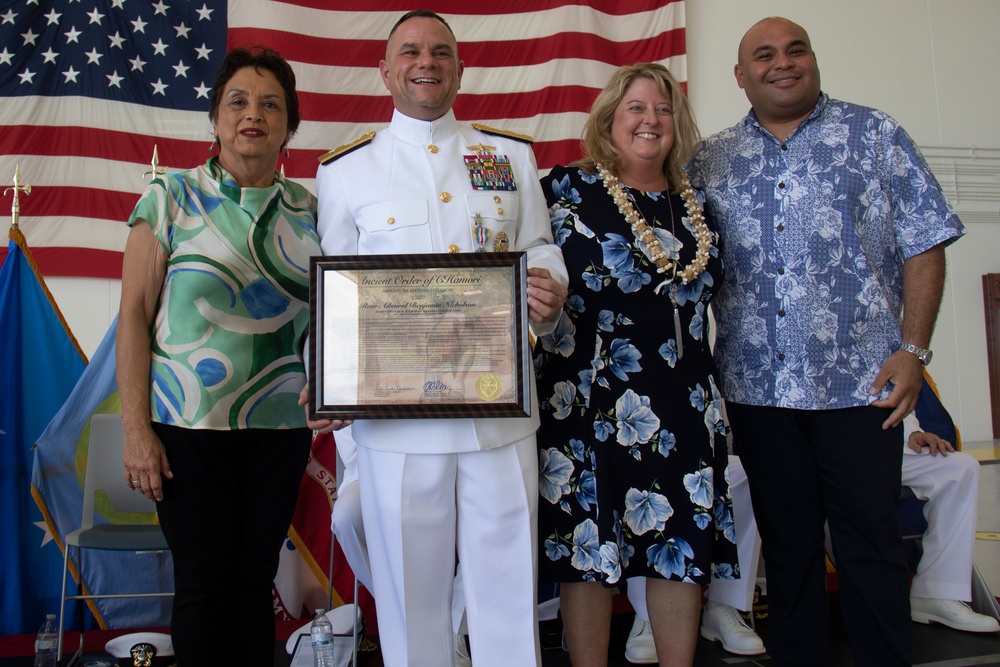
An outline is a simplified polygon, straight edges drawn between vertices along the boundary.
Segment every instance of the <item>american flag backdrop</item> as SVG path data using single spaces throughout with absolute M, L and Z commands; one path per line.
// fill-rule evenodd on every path
M 275 48 L 294 65 L 304 123 L 291 143 L 291 157 L 283 160 L 286 174 L 312 188 L 318 155 L 388 123 L 393 106 L 377 72 L 388 31 L 401 14 L 420 5 L 409 0 L 229 0 L 0 0 L 0 184 L 9 185 L 19 162 L 22 181 L 32 184 L 32 194 L 21 197 L 21 227 L 44 275 L 119 277 L 126 230 L 124 223 L 143 188 L 155 144 L 162 167 L 190 168 L 206 160 L 212 131 L 207 112 L 214 73 L 228 47 L 259 44 Z M 428 0 L 424 6 L 445 16 L 456 33 L 466 69 L 455 110 L 457 117 L 533 135 L 538 166 L 543 169 L 579 158 L 579 136 L 587 109 L 616 66 L 641 61 L 663 62 L 682 82 L 686 81 L 684 0 L 510 0 L 494 4 L 452 0 Z

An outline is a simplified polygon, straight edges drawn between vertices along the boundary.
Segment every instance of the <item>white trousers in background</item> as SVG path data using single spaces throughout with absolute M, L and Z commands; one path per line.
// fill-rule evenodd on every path
M 338 496 L 333 508 L 331 523 L 332 530 L 353 572 L 361 584 L 370 591 L 374 590 L 361 509 L 360 486 L 356 477 L 347 481 L 345 486 L 338 486 Z M 459 564 L 455 578 L 452 609 L 453 625 L 455 634 L 468 634 L 465 622 L 465 601 L 461 578 L 461 564 Z
M 917 498 L 928 500 L 923 509 L 928 527 L 922 539 L 923 553 L 919 561 L 916 574 L 911 583 L 911 596 L 925 598 L 970 601 L 974 541 L 979 481 L 979 463 L 970 455 L 960 452 L 949 453 L 947 457 L 939 455 L 932 457 L 926 449 L 919 455 L 907 449 L 903 455 L 902 484 L 912 489 Z
M 730 455 L 728 461 L 729 481 L 734 517 L 734 524 L 741 575 L 740 579 L 727 580 L 713 578 L 708 588 L 707 598 L 711 601 L 730 606 L 743 611 L 750 611 L 752 607 L 754 590 L 758 567 L 761 543 L 751 503 L 746 474 L 738 456 Z M 628 580 L 627 593 L 629 600 L 641 620 L 648 621 L 646 606 L 645 577 L 635 577 Z
M 452 599 L 457 554 L 461 563 L 470 639 L 476 667 L 540 666 L 536 597 L 536 561 L 537 453 L 534 435 L 513 444 L 489 450 L 450 454 L 403 454 L 358 447 L 362 514 L 373 580 L 383 660 L 387 667 L 453 666 Z
M 926 449 L 919 455 L 906 447 L 902 465 L 902 484 L 912 489 L 917 498 L 928 501 L 923 508 L 928 527 L 922 538 L 922 554 L 909 591 L 913 597 L 970 601 L 975 527 L 979 482 L 979 463 L 971 456 L 962 452 L 933 456 Z M 729 456 L 730 489 L 733 503 L 735 528 L 742 578 L 738 580 L 713 579 L 707 593 L 709 600 L 747 611 L 751 608 L 760 550 L 760 545 L 745 473 L 738 456 Z M 646 620 L 644 578 L 629 579 L 628 597 L 642 620 Z

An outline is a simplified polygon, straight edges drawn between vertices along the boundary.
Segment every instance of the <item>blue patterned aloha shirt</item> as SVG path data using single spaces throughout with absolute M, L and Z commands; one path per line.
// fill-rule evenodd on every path
M 296 401 L 305 381 L 302 352 L 309 321 L 308 294 L 310 256 L 320 254 L 316 227 L 316 198 L 305 188 L 276 174 L 274 184 L 265 188 L 241 188 L 213 157 L 205 166 L 156 178 L 143 194 L 129 220 L 130 226 L 140 219 L 148 223 L 167 254 L 166 274 L 152 331 L 151 382 L 151 421 L 185 427 L 224 430 L 251 428 L 285 429 L 305 427 L 305 413 Z
M 690 166 L 693 185 L 705 192 L 721 238 L 727 278 L 712 306 L 718 323 L 715 351 L 723 397 L 730 402 L 808 410 L 838 409 L 865 405 L 878 398 L 869 396 L 867 391 L 885 361 L 901 344 L 902 262 L 939 244 L 952 242 L 966 233 L 917 147 L 895 120 L 877 110 L 831 99 L 823 94 L 811 115 L 781 142 L 761 126 L 752 110 L 740 123 L 707 139 Z

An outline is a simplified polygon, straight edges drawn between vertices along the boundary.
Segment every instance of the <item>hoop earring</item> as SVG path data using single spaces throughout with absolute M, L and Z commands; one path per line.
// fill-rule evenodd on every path
M 284 156 L 286 159 L 290 158 L 290 152 L 288 148 L 286 146 Z

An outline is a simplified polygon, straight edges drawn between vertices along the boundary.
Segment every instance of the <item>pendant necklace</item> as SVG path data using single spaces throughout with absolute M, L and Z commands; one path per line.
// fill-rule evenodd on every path
M 678 359 L 682 358 L 683 350 L 677 288 L 677 278 L 685 285 L 694 280 L 706 269 L 712 246 L 712 236 L 695 193 L 686 174 L 682 176 L 679 192 L 693 227 L 693 231 L 697 244 L 695 255 L 691 263 L 679 271 L 678 264 L 669 258 L 669 254 L 662 246 L 638 209 L 630 192 L 626 191 L 619 179 L 600 163 L 596 163 L 596 167 L 609 194 L 631 228 L 637 240 L 645 244 L 650 259 L 656 265 L 658 274 L 672 271 L 668 291 L 674 311 L 674 320 Z M 671 229 L 675 239 L 675 216 L 667 184 L 666 195 L 671 214 Z
M 675 331 L 676 348 L 678 361 L 683 357 L 683 347 L 681 323 L 677 293 L 677 262 L 672 263 L 672 274 L 669 282 L 668 293 L 673 309 L 673 320 Z M 675 214 L 668 187 L 666 191 L 667 204 L 670 211 L 671 221 L 671 234 L 677 241 Z M 626 192 L 627 196 L 633 207 L 644 222 L 644 217 L 639 208 L 630 188 L 626 188 Z

